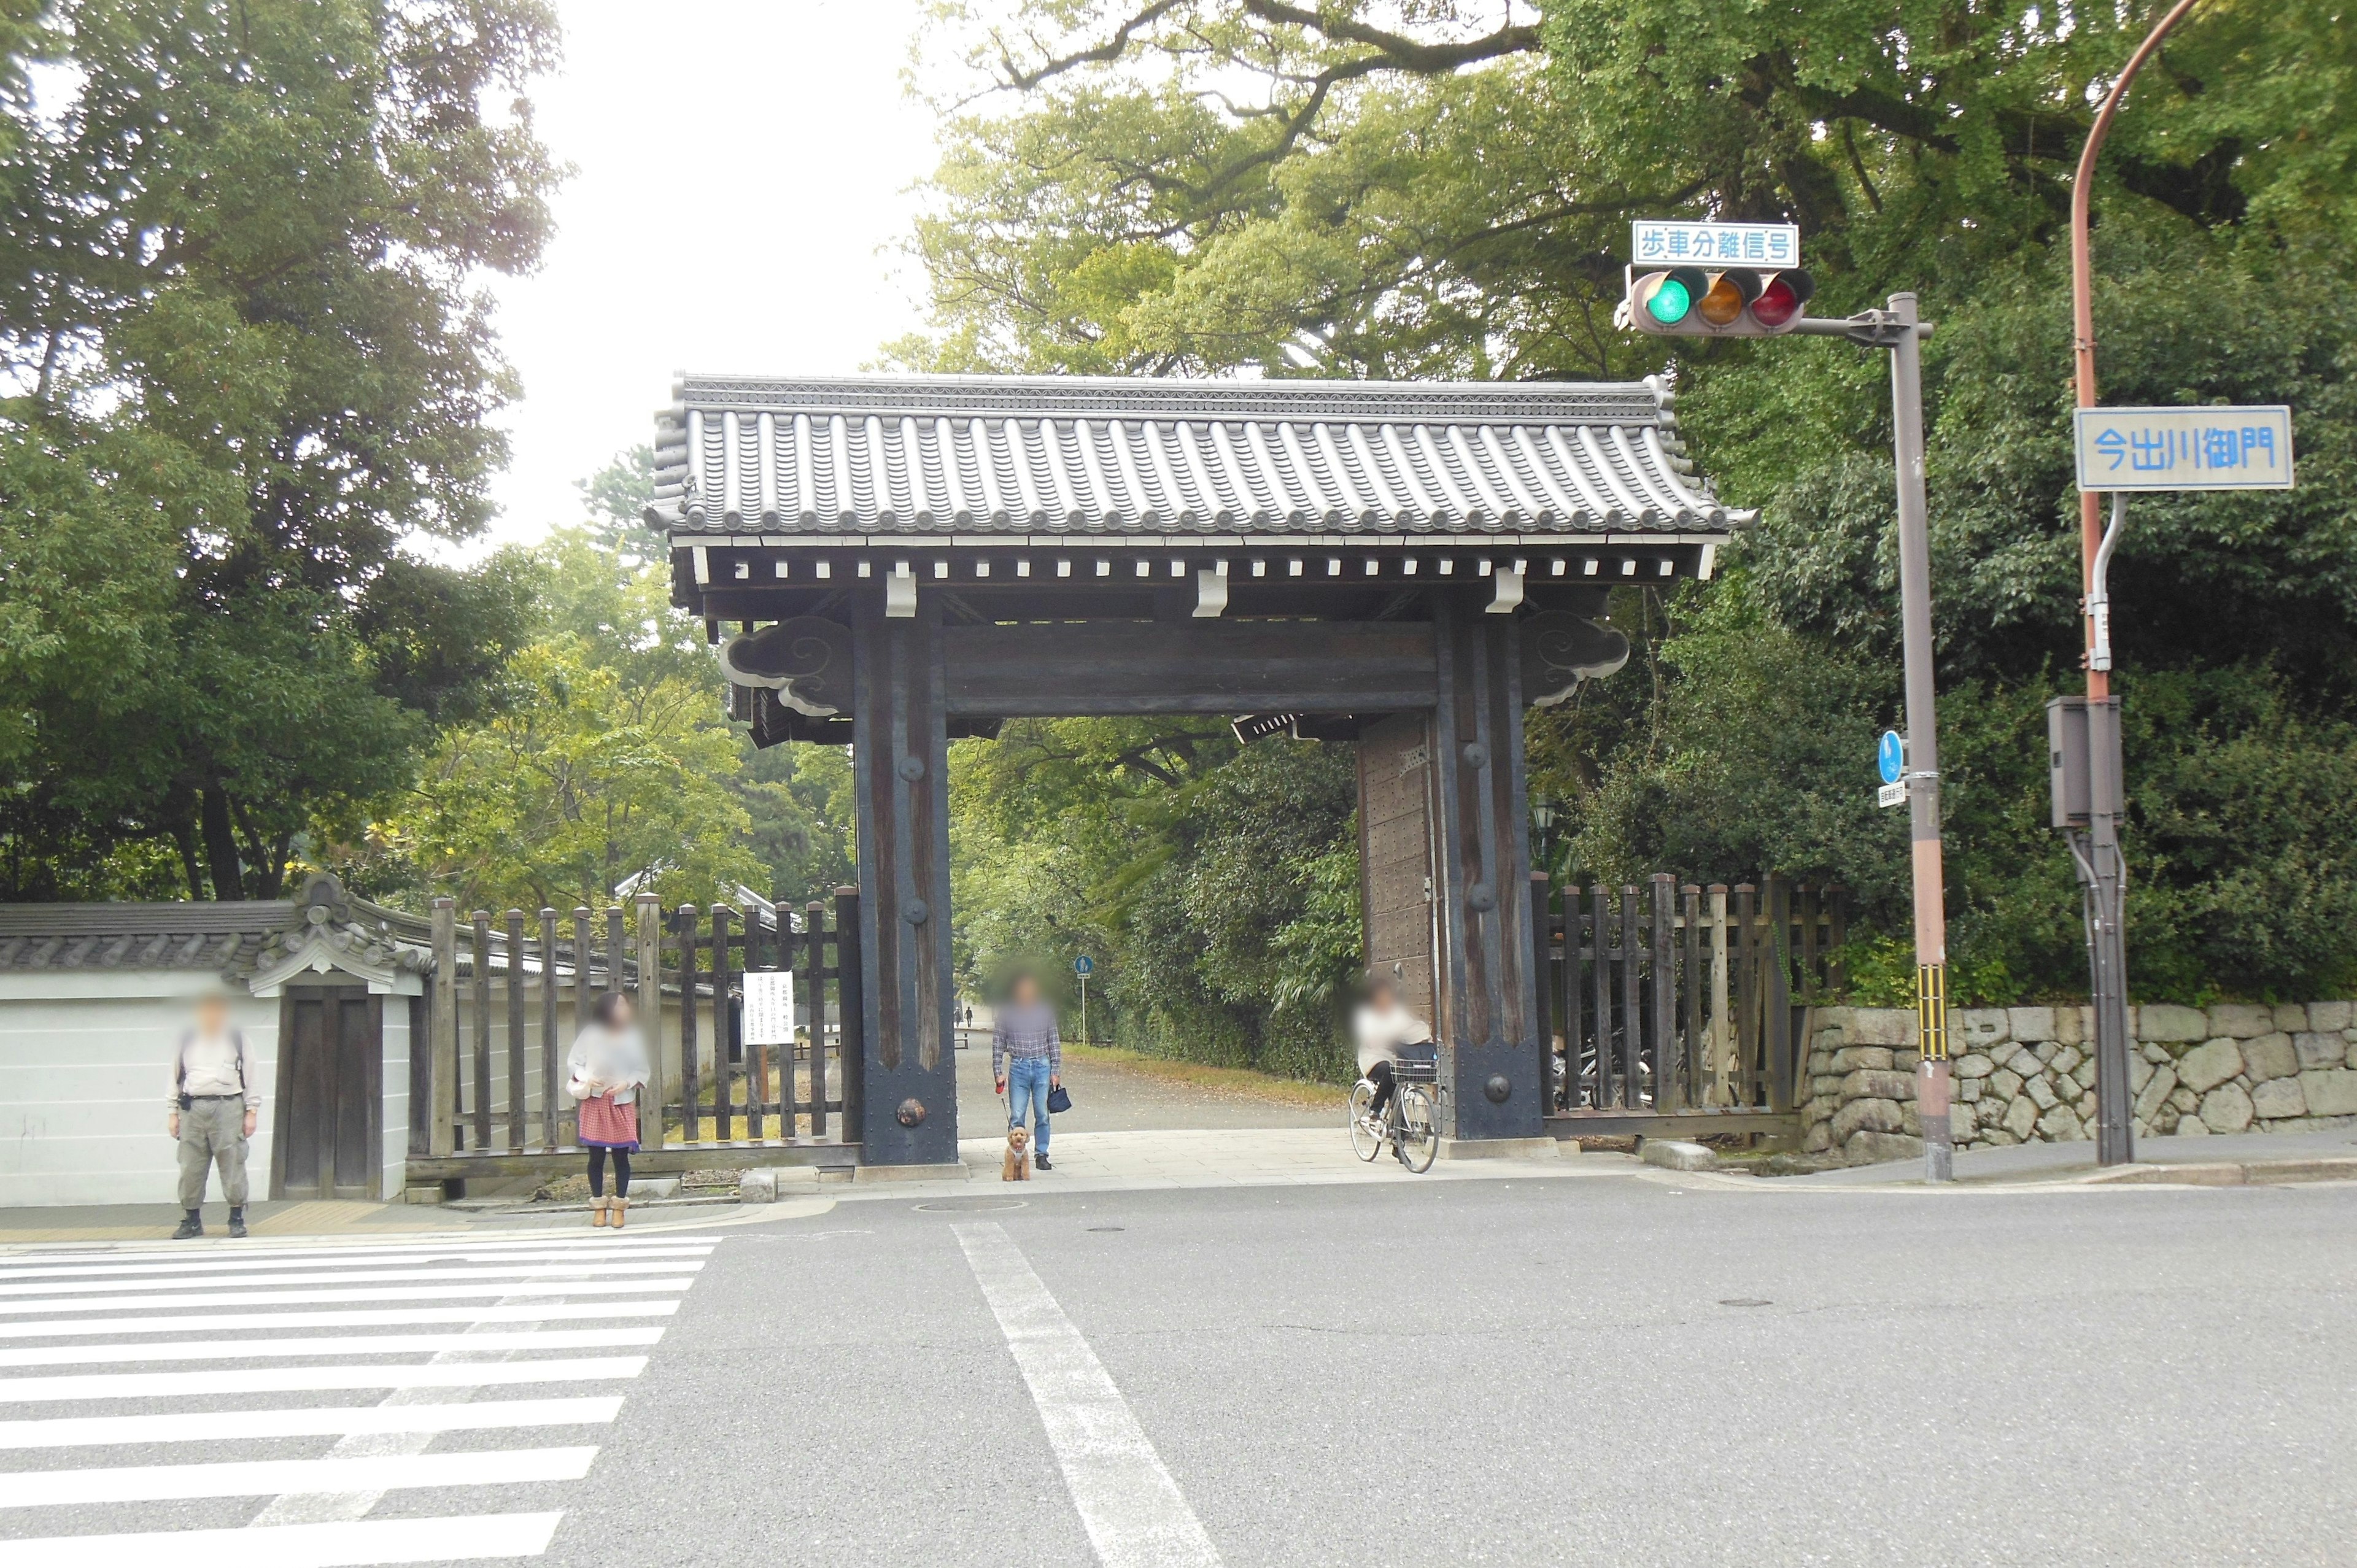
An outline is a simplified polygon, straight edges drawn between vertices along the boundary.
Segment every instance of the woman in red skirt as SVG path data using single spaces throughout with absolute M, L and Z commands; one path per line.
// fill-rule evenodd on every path
M 568 1058 L 568 1091 L 578 1103 L 578 1137 L 588 1152 L 588 1177 L 592 1197 L 593 1226 L 623 1228 L 631 1174 L 630 1155 L 639 1147 L 638 1091 L 651 1077 L 647 1049 L 628 998 L 618 991 L 601 994 L 593 1007 L 591 1020 L 578 1034 Z M 605 1174 L 609 1154 L 615 1171 L 615 1196 L 609 1200 L 605 1194 Z

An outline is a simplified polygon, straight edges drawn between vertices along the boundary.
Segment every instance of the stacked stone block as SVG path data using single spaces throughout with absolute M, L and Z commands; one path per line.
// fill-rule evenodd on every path
M 2132 1007 L 2131 1085 L 2138 1132 L 2153 1135 L 2309 1131 L 2357 1125 L 2357 1003 L 2328 1001 L 2302 1004 Z M 1950 1131 L 1958 1148 L 2091 1138 L 2096 1113 L 2091 1017 L 2086 1008 L 2018 1007 L 1961 1011 L 1952 1020 L 1954 1090 Z M 1829 1008 L 1814 1012 L 1802 1115 L 1804 1151 L 1840 1154 L 1857 1164 L 1920 1155 L 1921 1130 L 1914 1102 L 1914 1019 L 1905 1010 Z

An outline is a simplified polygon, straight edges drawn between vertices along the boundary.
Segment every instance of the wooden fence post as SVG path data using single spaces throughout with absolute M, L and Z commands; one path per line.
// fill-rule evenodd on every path
M 429 1012 L 430 1111 L 428 1154 L 446 1157 L 454 1151 L 459 1074 L 455 899 L 446 897 L 432 900 L 431 934 L 434 961 Z
M 662 908 L 658 896 L 650 893 L 638 895 L 636 945 L 638 1015 L 650 1044 L 651 1079 L 640 1098 L 640 1140 L 643 1147 L 661 1150 L 665 1144 L 664 1112 L 666 1101 L 661 971 Z M 621 940 L 623 922 L 619 906 L 609 909 L 610 960 L 613 967 L 613 989 L 621 990 Z
M 521 908 L 511 908 L 505 914 L 506 958 L 505 981 L 508 1072 L 508 1145 L 511 1152 L 522 1152 L 525 1146 L 529 1100 L 526 1067 L 526 998 L 523 987 L 524 950 L 524 918 Z
M 1634 1110 L 1642 1108 L 1643 1012 L 1640 982 L 1640 958 L 1642 943 L 1639 908 L 1639 888 L 1634 885 L 1622 885 L 1619 926 L 1621 1035 L 1620 1069 L 1623 1108 Z
M 542 1026 L 543 1084 L 542 1144 L 544 1151 L 559 1147 L 559 1112 L 564 1095 L 558 1019 L 559 989 L 555 962 L 557 945 L 557 913 L 554 908 L 544 907 L 540 910 L 540 965 L 543 1013 Z
M 825 987 L 824 952 L 826 908 L 821 901 L 810 900 L 805 905 L 808 985 L 811 1017 L 808 1082 L 811 1108 L 810 1136 L 813 1139 L 824 1137 L 828 1131 L 826 1048 L 824 1024 Z M 845 1071 L 846 1130 L 856 1125 L 850 1118 L 848 1101 L 852 1078 L 847 1065 Z M 840 922 L 842 917 L 838 912 L 838 940 L 837 964 L 841 967 Z M 847 1064 L 850 1051 L 847 1043 L 845 1051 Z
M 1673 936 L 1674 877 L 1659 872 L 1649 878 L 1652 896 L 1651 963 L 1652 1004 L 1655 1081 L 1653 1108 L 1658 1112 L 1676 1108 L 1682 1103 L 1675 1012 L 1675 951 Z
M 1791 882 L 1779 875 L 1768 878 L 1768 932 L 1765 1044 L 1768 1059 L 1770 1109 L 1786 1112 L 1793 1108 L 1794 1073 L 1791 987 L 1792 889 Z
M 842 1109 L 844 1143 L 860 1143 L 864 1137 L 865 1033 L 859 898 L 856 886 L 837 886 L 834 896 L 840 1062 L 843 1080 Z M 813 1043 L 823 1050 L 823 989 L 813 994 Z M 823 1129 L 824 1094 L 813 1096 L 820 1108 L 814 1116 L 814 1136 Z M 819 1082 L 821 1058 L 814 1054 L 813 1083 Z
M 1566 1065 L 1564 1109 L 1576 1110 L 1581 1102 L 1580 1044 L 1587 1024 L 1582 991 L 1583 958 L 1580 886 L 1575 880 L 1566 883 L 1561 900 L 1565 937 L 1565 961 L 1561 977 L 1561 1003 Z
M 476 1097 L 473 1111 L 475 1153 L 486 1152 L 490 1148 L 492 1103 L 490 912 L 478 909 L 472 915 L 474 1089 Z
M 1704 1025 L 1700 889 L 1697 885 L 1684 885 L 1681 890 L 1684 920 L 1683 965 L 1684 1025 L 1683 1036 L 1686 1072 L 1686 1104 L 1698 1107 L 1707 1103 L 1707 1046 Z
M 681 1068 L 681 1091 L 683 1109 L 683 1142 L 692 1144 L 700 1141 L 700 1055 L 695 990 L 697 972 L 698 911 L 694 906 L 683 904 L 676 913 L 675 923 L 679 944 Z
M 1826 985 L 1837 1000 L 1846 993 L 1846 964 L 1838 955 L 1846 943 L 1846 910 L 1848 889 L 1837 884 L 1827 888 L 1828 918 L 1827 944 L 1833 954 L 1827 961 Z
M 1707 889 L 1711 934 L 1711 985 L 1707 1103 L 1724 1109 L 1734 1104 L 1731 1073 L 1735 1040 L 1728 939 L 1728 889 L 1726 885 L 1713 884 Z
M 1610 908 L 1609 886 L 1601 882 L 1591 886 L 1589 898 L 1593 932 L 1592 976 L 1596 1078 L 1594 1107 L 1599 1110 L 1609 1109 L 1616 1101 L 1613 1081 L 1616 1069 L 1613 1019 L 1613 987 L 1611 983 Z
M 1756 912 L 1756 887 L 1744 882 L 1735 887 L 1736 952 L 1735 970 L 1735 1052 L 1732 1074 L 1733 1104 L 1748 1110 L 1757 1103 L 1757 1061 L 1759 1032 Z
M 1549 908 L 1550 880 L 1546 873 L 1534 871 L 1528 874 L 1533 948 L 1531 974 L 1535 994 L 1534 1029 L 1542 1047 L 1540 1083 L 1543 1115 L 1555 1109 L 1553 1065 L 1554 1054 L 1554 1032 L 1552 1025 L 1551 940 Z

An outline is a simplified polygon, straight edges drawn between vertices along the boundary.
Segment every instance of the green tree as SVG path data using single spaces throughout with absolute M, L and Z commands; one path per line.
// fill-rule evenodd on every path
M 554 170 L 533 134 L 524 86 L 554 59 L 554 21 L 538 0 L 436 0 L 390 7 L 356 0 L 58 0 L 40 32 L 2 30 L 0 133 L 0 349 L 18 393 L 0 403 L 0 506 L 9 553 L 42 569 L 0 586 L 16 639 L 0 854 L 22 897 L 157 883 L 166 845 L 190 897 L 271 896 L 317 834 L 350 832 L 409 776 L 436 725 L 477 713 L 523 626 L 520 595 L 505 562 L 474 572 L 436 564 L 409 541 L 461 541 L 479 531 L 504 444 L 486 417 L 512 392 L 474 275 L 529 269 L 544 243 Z M 105 565 L 103 619 L 75 626 L 89 577 L 75 571 L 78 474 L 91 479 L 122 554 Z M 39 103 L 22 86 L 33 53 L 51 59 Z

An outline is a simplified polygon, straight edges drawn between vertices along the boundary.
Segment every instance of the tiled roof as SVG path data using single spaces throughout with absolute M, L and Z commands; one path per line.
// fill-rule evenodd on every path
M 1302 530 L 1380 534 L 1723 532 L 1752 517 L 1724 507 L 1693 474 L 1675 430 L 1671 394 L 1655 381 L 1631 383 L 1247 381 L 1134 378 L 888 376 L 774 379 L 685 375 L 657 422 L 655 499 L 645 513 L 650 525 L 683 532 L 873 535 L 1068 532 L 1079 534 L 1228 534 Z
M 306 941 L 324 940 L 352 959 L 412 969 L 430 967 L 430 956 L 417 945 L 418 921 L 346 895 L 332 878 L 317 877 L 306 886 L 301 899 L 206 903 L 78 903 L 0 905 L 0 972 L 111 970 L 213 972 L 227 977 L 245 977 Z

